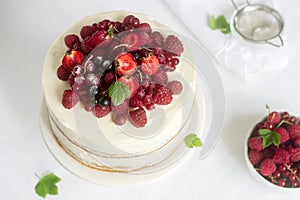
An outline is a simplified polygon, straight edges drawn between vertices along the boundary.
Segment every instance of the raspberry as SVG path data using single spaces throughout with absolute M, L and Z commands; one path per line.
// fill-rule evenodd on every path
M 68 80 L 69 77 L 71 73 L 67 68 L 62 65 L 58 67 L 57 71 L 57 75 L 59 79 L 64 81 Z
M 138 128 L 143 127 L 146 125 L 147 121 L 146 111 L 141 107 L 139 107 L 139 108 L 133 111 L 130 111 L 129 114 L 130 119 L 133 125 Z
M 287 128 L 287 130 L 291 139 L 294 139 L 300 137 L 300 125 L 289 125 Z
M 248 144 L 248 145 L 251 149 L 259 151 L 263 150 L 262 138 L 257 136 L 255 137 L 253 137 L 249 139 Z
M 150 43 L 151 41 L 149 34 L 144 31 L 141 30 L 139 33 L 140 45 L 143 46 L 141 45 L 146 45 Z
M 276 131 L 279 135 L 280 133 L 281 138 L 280 136 L 280 143 L 283 143 L 289 140 L 289 134 L 285 128 L 281 127 L 280 127 L 276 129 Z
M 163 45 L 163 49 L 169 51 L 169 52 L 178 56 L 180 56 L 183 51 L 184 51 L 184 48 L 182 43 L 177 37 L 173 35 L 169 35 L 166 39 Z
M 274 160 L 268 159 L 264 159 L 266 160 L 263 160 L 260 166 L 260 173 L 264 176 L 268 176 L 270 175 L 276 171 L 276 164 L 272 161 Z
M 155 31 L 151 33 L 150 38 L 152 41 L 152 45 L 155 47 L 161 47 L 163 43 L 163 37 L 161 33 L 157 31 Z
M 252 164 L 255 165 L 259 164 L 263 158 L 264 157 L 263 153 L 255 150 L 250 150 L 250 152 L 248 154 L 249 159 Z
M 71 90 L 69 89 L 67 90 L 65 90 L 63 94 L 62 103 L 64 107 L 64 108 L 69 109 L 73 108 L 78 102 L 79 100 L 79 95 Z
M 82 51 L 86 53 L 87 54 L 91 52 L 93 48 L 90 44 L 90 42 L 91 38 L 89 36 L 87 37 L 82 41 L 81 46 Z
M 168 77 L 166 73 L 163 69 L 159 69 L 152 77 L 152 81 L 155 83 L 165 85 L 168 81 Z
M 94 108 L 93 113 L 94 111 L 94 115 L 98 118 L 101 118 L 105 116 L 110 113 L 111 109 L 110 106 L 107 106 L 103 107 L 105 106 L 96 105 Z
M 117 116 L 122 115 L 123 115 L 127 114 L 129 106 L 129 104 L 128 100 L 125 100 L 123 103 L 117 106 L 116 106 L 112 104 L 111 106 L 111 110 L 113 114 Z
M 273 145 L 272 145 L 267 148 L 263 149 L 262 154 L 263 152 L 264 158 L 272 158 L 274 156 L 275 148 L 278 148 Z
M 65 35 L 64 41 L 66 46 L 70 49 L 74 49 L 75 46 L 79 44 L 77 43 L 80 43 L 79 37 L 75 34 L 70 34 L 66 36 Z
M 88 26 L 84 26 L 81 28 L 80 35 L 83 40 L 84 39 L 92 35 L 95 31 L 94 27 L 87 25 Z
M 175 80 L 170 82 L 167 84 L 167 86 L 173 93 L 173 94 L 177 95 L 181 93 L 183 89 L 182 83 L 179 81 Z
M 136 97 L 132 97 L 134 98 L 130 99 L 129 104 L 130 107 L 135 108 L 135 107 L 139 107 L 143 106 L 143 104 L 142 100 L 141 100 Z
M 173 99 L 172 96 L 172 91 L 168 88 L 162 85 L 157 84 L 155 87 L 155 91 L 152 97 L 154 103 L 160 105 L 167 105 L 171 103 Z
M 300 147 L 300 138 L 296 138 L 293 142 L 295 147 Z
M 296 162 L 300 161 L 300 149 L 298 146 L 297 148 L 293 148 L 289 149 L 290 157 L 291 161 Z
M 290 160 L 290 156 L 289 152 L 283 149 L 279 148 L 278 147 L 275 151 L 273 158 L 273 161 L 277 164 L 284 164 L 289 162 Z

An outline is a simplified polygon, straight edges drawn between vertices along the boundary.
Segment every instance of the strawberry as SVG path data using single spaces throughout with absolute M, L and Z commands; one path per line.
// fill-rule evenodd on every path
M 129 89 L 130 93 L 130 98 L 132 98 L 136 93 L 139 87 L 139 83 L 132 77 L 127 77 L 123 76 L 121 77 L 117 80 L 127 85 Z
M 134 51 L 138 49 L 140 47 L 141 43 L 140 39 L 138 35 L 138 34 L 131 32 L 131 33 L 124 35 L 121 39 L 121 43 L 126 44 L 126 46 L 129 52 L 130 51 Z
M 139 107 L 139 108 L 133 111 L 130 111 L 129 114 L 129 118 L 131 122 L 135 127 L 139 128 L 143 127 L 147 124 L 147 120 L 146 111 L 141 107 Z
M 142 71 L 146 74 L 150 75 L 154 75 L 158 70 L 160 65 L 159 62 L 158 58 L 154 55 L 150 55 L 146 57 L 143 57 L 141 60 L 141 65 Z
M 287 128 L 287 130 L 291 139 L 294 139 L 300 137 L 300 125 L 289 125 Z
M 137 63 L 135 58 L 129 53 L 126 52 L 119 54 L 116 60 L 115 59 L 116 70 L 117 74 L 122 76 L 123 75 L 131 75 L 136 71 L 137 67 Z
M 78 102 L 79 100 L 79 95 L 71 90 L 69 89 L 67 90 L 65 90 L 63 94 L 62 103 L 64 107 L 64 108 L 69 109 L 73 108 Z
M 84 62 L 84 57 L 82 53 L 80 51 L 76 50 L 70 50 L 72 51 L 68 51 L 65 56 L 64 56 L 62 60 L 62 64 L 67 70 L 72 71 L 72 70 L 74 66 L 82 64 L 83 60 Z

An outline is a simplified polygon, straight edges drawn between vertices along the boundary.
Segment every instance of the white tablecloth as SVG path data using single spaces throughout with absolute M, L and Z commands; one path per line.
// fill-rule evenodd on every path
M 165 4 L 159 0 L 147 1 L 132 0 L 128 1 L 117 0 L 113 1 L 74 0 L 70 1 L 42 1 L 32 0 L 28 1 L 4 0 L 0 2 L 0 54 L 1 72 L 0 97 L 1 112 L 0 119 L 2 128 L 0 136 L 0 154 L 1 158 L 0 177 L 0 198 L 6 200 L 29 199 L 41 199 L 34 193 L 34 187 L 38 180 L 34 173 L 42 174 L 52 171 L 63 179 L 59 184 L 59 196 L 50 196 L 46 199 L 60 199 L 64 200 L 75 199 L 103 199 L 107 200 L 116 199 L 128 200 L 139 199 L 159 200 L 170 199 L 178 200 L 187 199 L 273 199 L 300 199 L 300 193 L 290 193 L 278 191 L 258 183 L 249 173 L 244 162 L 244 140 L 248 130 L 257 119 L 266 113 L 265 104 L 269 104 L 272 109 L 288 110 L 300 114 L 300 106 L 299 79 L 300 71 L 298 58 L 300 54 L 300 31 L 299 14 L 300 2 L 296 0 L 278 2 L 278 8 L 285 19 L 285 33 L 290 49 L 288 66 L 282 70 L 267 73 L 252 81 L 246 83 L 220 65 L 218 69 L 224 85 L 226 96 L 226 118 L 222 137 L 213 152 L 203 160 L 198 160 L 196 155 L 181 167 L 163 178 L 151 183 L 135 187 L 125 188 L 104 187 L 90 183 L 77 177 L 65 169 L 56 161 L 48 150 L 43 140 L 39 125 L 40 106 L 42 101 L 41 75 L 44 57 L 51 43 L 60 33 L 79 19 L 87 15 L 111 10 L 124 9 L 149 15 L 178 31 L 187 33 Z M 207 27 L 206 23 L 198 23 L 198 27 Z M 210 37 L 206 33 L 202 33 L 201 38 Z M 190 18 L 197 14 L 197 12 L 190 12 Z M 207 10 L 207 15 L 212 14 Z

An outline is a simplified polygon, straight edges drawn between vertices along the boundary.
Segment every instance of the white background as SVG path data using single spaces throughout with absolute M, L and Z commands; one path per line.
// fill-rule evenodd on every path
M 300 114 L 300 70 L 299 66 L 300 46 L 299 40 L 300 34 L 299 11 L 300 5 L 298 0 L 280 1 L 280 12 L 284 16 L 286 25 L 286 35 L 290 48 L 290 60 L 288 66 L 284 69 L 267 73 L 250 82 L 245 82 L 220 66 L 218 68 L 225 88 L 227 113 L 222 137 L 215 149 L 205 160 L 197 160 L 197 154 L 180 168 L 159 180 L 142 186 L 123 188 L 105 187 L 93 184 L 79 178 L 66 170 L 56 161 L 48 150 L 43 140 L 39 125 L 39 113 L 43 95 L 41 85 L 41 75 L 44 58 L 50 45 L 60 33 L 84 16 L 105 11 L 123 9 L 146 14 L 160 21 L 179 32 L 185 32 L 177 20 L 161 1 L 142 1 L 138 0 L 124 1 L 84 0 L 61 1 L 57 0 L 45 1 L 30 0 L 26 1 L 9 0 L 1 0 L 0 5 L 0 112 L 1 131 L 0 136 L 0 199 L 8 200 L 29 199 L 41 199 L 34 193 L 34 187 L 38 180 L 34 173 L 43 175 L 48 172 L 54 172 L 63 179 L 59 184 L 59 195 L 46 198 L 63 200 L 80 199 L 120 199 L 125 200 L 142 199 L 157 200 L 172 199 L 176 200 L 187 199 L 289 199 L 300 199 L 300 192 L 289 193 L 275 190 L 257 182 L 249 173 L 246 167 L 243 154 L 245 137 L 252 124 L 266 113 L 265 106 L 267 102 L 273 109 L 286 110 Z M 194 33 L 204 39 L 209 36 L 202 33 Z M 191 17 L 201 13 L 190 13 Z M 204 17 L 211 13 L 202 13 Z M 207 24 L 196 24 L 203 27 Z

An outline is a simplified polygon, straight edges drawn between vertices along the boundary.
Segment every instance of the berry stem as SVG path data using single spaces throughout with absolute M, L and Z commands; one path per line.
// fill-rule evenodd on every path
M 268 104 L 265 105 L 267 110 L 268 110 L 268 116 L 270 113 L 270 108 Z
M 275 130 L 280 127 L 283 123 L 286 123 L 290 125 L 292 125 L 294 124 L 286 120 L 282 120 L 275 128 Z
M 300 178 L 298 177 L 296 173 L 294 173 L 292 169 L 291 170 L 290 166 L 285 163 L 285 165 L 284 163 L 285 167 L 290 171 L 291 174 L 292 172 L 293 176 L 294 174 L 298 182 L 300 182 Z

